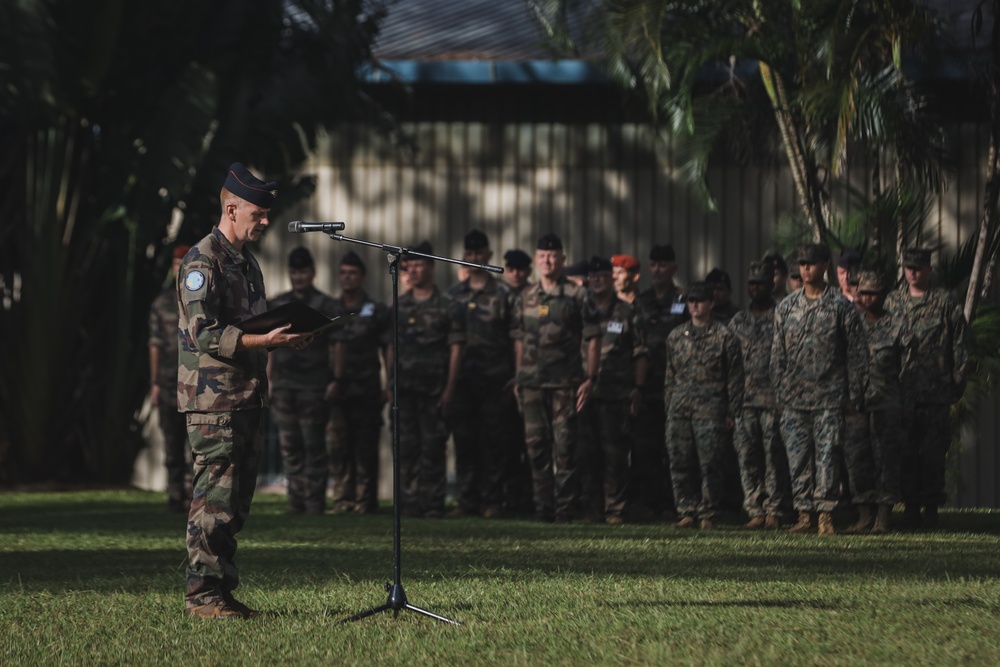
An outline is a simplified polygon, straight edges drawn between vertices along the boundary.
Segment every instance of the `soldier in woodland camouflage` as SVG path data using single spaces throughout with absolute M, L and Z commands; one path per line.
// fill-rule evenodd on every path
M 178 408 L 186 414 L 188 437 L 193 456 L 193 494 L 186 531 L 188 558 L 185 610 L 189 616 L 208 618 L 250 618 L 259 614 L 236 600 L 233 594 L 239 583 L 239 571 L 235 562 L 236 536 L 247 519 L 256 484 L 267 396 L 266 360 L 268 348 L 291 347 L 302 349 L 312 340 L 309 334 L 287 334 L 290 325 L 283 325 L 265 334 L 245 334 L 238 328 L 242 321 L 266 311 L 263 277 L 256 259 L 245 245 L 249 241 L 257 241 L 269 223 L 268 212 L 274 200 L 276 184 L 262 182 L 239 163 L 232 164 L 220 195 L 222 209 L 218 225 L 185 255 L 178 274 L 177 297 L 179 305 Z
M 276 422 L 284 470 L 287 481 L 287 513 L 320 515 L 325 509 L 328 466 L 326 430 L 329 413 L 329 403 L 333 390 L 333 334 L 325 333 L 321 342 L 300 351 L 288 348 L 275 349 L 269 356 L 267 369 L 270 391 L 271 413 Z M 299 247 L 291 251 L 288 258 L 288 271 L 292 289 L 271 300 L 268 306 L 272 309 L 297 300 L 330 317 L 335 315 L 334 299 L 314 287 L 315 271 L 313 259 L 307 248 Z
M 169 511 L 187 513 L 191 497 L 191 468 L 187 443 L 186 422 L 184 415 L 178 411 L 177 400 L 178 324 L 178 305 L 175 284 L 182 259 L 191 246 L 176 247 L 173 256 L 171 285 L 162 291 L 154 300 L 151 306 L 149 318 L 149 352 L 151 387 L 150 401 L 158 413 L 159 424 L 163 435 L 165 451 L 165 465 L 167 472 L 167 502 Z
M 597 378 L 600 338 L 596 317 L 588 302 L 586 290 L 568 282 L 562 274 L 565 257 L 561 240 L 552 233 L 539 238 L 534 262 L 541 281 L 518 295 L 510 332 L 515 344 L 516 388 L 524 416 L 526 444 L 533 474 L 536 518 L 545 521 L 569 522 L 572 518 L 578 499 L 578 480 L 576 472 L 576 438 L 577 414 L 587 402 Z M 581 340 L 589 340 L 585 378 L 580 352 Z
M 718 513 L 723 480 L 721 468 L 728 431 L 732 430 L 742 407 L 744 388 L 744 374 L 738 337 L 711 315 L 713 298 L 711 286 L 698 282 L 689 286 L 687 298 L 691 321 L 671 331 L 667 339 L 664 398 L 667 414 L 667 437 L 672 485 L 678 516 L 677 528 L 694 527 L 698 518 L 702 530 L 712 530 Z
M 831 513 L 836 506 L 840 485 L 838 459 L 843 444 L 844 412 L 861 411 L 868 356 L 859 316 L 850 302 L 840 296 L 839 290 L 825 283 L 830 257 L 829 248 L 822 244 L 806 244 L 800 248 L 798 263 L 805 287 L 785 298 L 776 308 L 771 358 L 771 376 L 776 395 L 784 398 L 780 423 L 781 433 L 788 455 L 793 495 L 793 506 L 798 512 L 798 521 L 790 530 L 794 533 L 813 532 L 817 512 L 819 534 L 835 535 Z
M 912 395 L 913 411 L 904 413 L 904 432 L 901 489 L 906 508 L 906 522 L 913 527 L 920 522 L 920 507 L 924 508 L 923 523 L 929 527 L 937 526 L 939 506 L 945 502 L 945 474 L 946 456 L 950 443 L 949 406 L 960 399 L 964 392 L 968 360 L 967 343 L 967 325 L 961 308 L 944 289 L 931 287 L 930 251 L 925 249 L 906 249 L 903 256 L 906 285 L 887 299 L 885 309 L 898 319 L 912 340 L 902 363 L 902 383 Z
M 778 419 L 778 407 L 770 377 L 771 346 L 773 338 L 775 304 L 773 293 L 775 271 L 770 262 L 750 262 L 747 275 L 750 305 L 735 315 L 728 325 L 740 340 L 745 378 L 745 388 L 742 409 L 736 419 L 734 441 L 739 463 L 745 510 L 750 518 L 745 527 L 749 529 L 779 528 L 791 503 L 791 494 L 787 455 L 781 440 Z

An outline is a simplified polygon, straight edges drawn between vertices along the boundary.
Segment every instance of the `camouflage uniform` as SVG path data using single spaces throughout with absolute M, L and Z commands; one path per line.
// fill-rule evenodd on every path
M 446 492 L 446 442 L 449 434 L 447 424 L 438 404 L 447 382 L 451 346 L 465 342 L 464 318 L 458 303 L 435 287 L 430 297 L 422 301 L 415 300 L 412 289 L 401 295 L 399 301 L 399 350 L 393 350 L 398 356 L 399 376 L 397 380 L 400 468 L 402 492 L 402 506 L 409 515 L 443 512 Z
M 590 304 L 586 290 L 561 277 L 551 291 L 544 290 L 540 283 L 528 287 L 516 299 L 510 337 L 523 342 L 521 364 L 516 378 L 524 417 L 526 445 L 533 473 L 535 512 L 540 519 L 571 518 L 578 501 L 578 480 L 576 476 L 576 441 L 577 415 L 575 407 L 577 389 L 584 379 L 580 349 L 581 340 L 589 340 L 600 335 L 597 318 Z
M 279 348 L 272 350 L 270 360 L 271 412 L 277 426 L 284 470 L 288 485 L 288 505 L 291 510 L 320 513 L 324 510 L 328 472 L 328 461 L 325 436 L 330 406 L 323 397 L 327 387 L 333 378 L 332 335 L 328 334 L 303 349 Z M 312 287 L 301 298 L 292 291 L 281 294 L 268 304 L 271 309 L 299 300 L 329 317 L 335 316 L 334 299 Z
M 513 377 L 513 356 L 509 330 L 514 297 L 507 285 L 487 274 L 484 289 L 473 289 L 468 279 L 453 286 L 448 293 L 461 307 L 465 314 L 466 342 L 451 412 L 456 462 L 457 496 L 459 509 L 469 513 L 478 513 L 489 508 L 500 510 L 504 500 L 502 481 L 507 457 L 507 438 L 510 430 L 508 421 L 511 396 L 510 382 Z
M 770 363 L 775 311 L 773 307 L 764 312 L 756 313 L 749 306 L 731 318 L 729 326 L 740 341 L 745 375 L 745 388 L 742 409 L 735 421 L 734 445 L 738 456 L 745 510 L 749 517 L 773 516 L 780 520 L 786 515 L 791 505 L 791 493 L 787 455 L 780 436 L 777 403 L 770 377 Z
M 900 465 L 902 425 L 903 392 L 900 380 L 903 351 L 907 345 L 907 337 L 896 318 L 887 313 L 876 320 L 862 318 L 869 355 L 868 381 L 865 393 L 865 405 L 875 466 L 877 502 L 882 505 L 893 505 L 901 500 L 900 477 Z
M 177 398 L 178 324 L 179 313 L 176 288 L 168 288 L 159 294 L 152 303 L 149 318 L 149 336 L 148 345 L 159 349 L 157 373 L 153 381 L 158 387 L 158 403 L 157 408 L 160 427 L 163 434 L 165 449 L 165 465 L 167 472 L 167 486 L 168 506 L 182 509 L 191 499 L 191 466 L 188 460 L 189 454 L 187 443 L 186 420 L 184 414 L 178 411 Z
M 663 396 L 666 362 L 666 339 L 671 331 L 689 319 L 683 296 L 673 285 L 663 298 L 658 298 L 652 288 L 641 293 L 635 303 L 637 323 L 647 351 L 648 369 L 641 408 L 633 421 L 633 450 L 631 460 L 631 496 L 633 504 L 637 503 L 659 514 L 673 505 L 666 445 L 666 414 Z
M 345 346 L 344 368 L 338 380 L 337 393 L 332 406 L 327 435 L 331 475 L 334 485 L 333 503 L 335 508 L 354 507 L 361 512 L 374 512 L 378 508 L 379 442 L 382 420 L 383 395 L 381 385 L 379 351 L 392 343 L 391 313 L 388 307 L 363 293 L 361 308 L 341 327 L 336 327 L 334 335 L 338 343 Z M 341 298 L 335 301 L 335 314 L 344 315 L 355 311 L 345 306 Z
M 266 350 L 235 350 L 241 334 L 238 323 L 266 311 L 264 284 L 259 265 L 247 247 L 237 250 L 216 227 L 184 256 L 176 286 L 179 305 L 178 406 L 186 415 L 188 437 L 193 456 L 193 496 L 187 526 L 187 605 L 211 604 L 238 587 L 239 573 L 235 563 L 236 537 L 247 519 L 254 494 L 263 439 L 264 410 L 267 406 Z
M 744 374 L 738 338 L 721 322 L 713 319 L 701 328 L 690 321 L 672 331 L 666 341 L 666 370 L 664 386 L 664 400 L 667 413 L 667 438 L 672 485 L 678 516 L 682 519 L 689 517 L 711 520 L 719 513 L 718 505 L 723 483 L 720 467 L 727 440 L 726 418 L 740 415 L 744 390 Z
M 779 303 L 776 309 L 770 369 L 775 395 L 787 398 L 780 418 L 781 432 L 788 456 L 795 509 L 801 512 L 832 512 L 837 502 L 840 484 L 838 463 L 844 432 L 843 410 L 848 401 L 857 406 L 861 405 L 868 357 L 860 319 L 853 305 L 841 296 L 838 289 L 829 285 L 817 299 L 806 298 L 804 289 L 794 292 Z
M 950 425 L 949 406 L 959 400 L 964 392 L 967 363 L 967 325 L 961 307 L 941 288 L 931 288 L 921 297 L 911 297 L 905 286 L 902 290 L 891 294 L 887 299 L 885 309 L 900 320 L 900 324 L 911 338 L 910 344 L 902 361 L 902 385 L 906 388 L 913 407 L 913 418 L 909 424 L 904 424 L 907 434 L 903 444 L 901 489 L 904 501 L 910 507 L 921 506 L 935 508 L 944 503 L 946 456 L 950 443 Z

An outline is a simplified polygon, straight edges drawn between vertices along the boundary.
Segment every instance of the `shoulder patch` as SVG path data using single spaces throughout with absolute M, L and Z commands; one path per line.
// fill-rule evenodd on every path
M 195 270 L 188 273 L 185 279 L 185 286 L 188 291 L 196 291 L 202 288 L 205 283 L 205 276 L 200 270 Z

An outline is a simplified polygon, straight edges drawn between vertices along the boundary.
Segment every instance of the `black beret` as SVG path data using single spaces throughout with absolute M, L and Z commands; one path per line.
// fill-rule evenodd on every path
M 730 289 L 732 288 L 731 281 L 729 274 L 720 268 L 714 267 L 707 275 L 704 282 L 711 284 L 717 284 L 721 283 Z
M 360 257 L 354 251 L 348 251 L 342 258 L 340 262 L 341 265 L 353 266 L 359 268 L 364 273 L 366 273 L 366 266 Z
M 561 239 L 555 234 L 550 233 L 542 236 L 538 239 L 537 248 L 539 250 L 555 250 L 559 251 L 563 250 L 563 245 Z
M 309 250 L 304 247 L 300 246 L 295 248 L 289 253 L 288 260 L 288 267 L 291 269 L 302 269 L 314 267 L 314 263 L 313 258 Z
M 673 248 L 671 244 L 665 244 L 663 245 L 654 245 L 650 252 L 649 257 L 650 261 L 663 262 L 672 262 L 676 261 L 676 256 Z
M 612 272 L 613 266 L 610 260 L 603 257 L 593 256 L 587 266 L 588 272 L 591 273 Z
M 467 234 L 464 239 L 464 248 L 467 250 L 479 250 L 489 247 L 489 243 L 488 238 L 485 233 L 477 229 L 474 229 Z
M 526 269 L 531 266 L 532 260 L 528 254 L 519 249 L 514 249 L 507 251 L 504 255 L 504 259 L 507 266 L 513 269 Z
M 908 248 L 903 250 L 903 263 L 904 267 L 913 268 L 925 268 L 931 266 L 931 251 L 927 249 L 917 248 Z
M 566 276 L 586 276 L 589 272 L 589 262 L 586 260 L 581 260 L 565 267 L 563 274 Z
M 431 243 L 427 240 L 423 240 L 415 247 L 411 249 L 416 252 L 429 255 L 433 254 L 433 248 Z M 424 261 L 433 262 L 433 259 L 417 256 L 411 256 L 407 259 L 411 261 L 421 260 Z
M 860 264 L 862 260 L 860 252 L 854 248 L 844 248 L 838 259 L 838 266 L 846 269 L 850 269 Z
M 688 287 L 686 298 L 690 301 L 711 301 L 714 297 L 714 290 L 710 285 L 704 282 L 693 282 Z
M 277 182 L 264 182 L 257 178 L 241 163 L 237 162 L 230 165 L 224 185 L 225 189 L 244 200 L 263 208 L 270 209 L 273 205 L 277 195 Z
M 763 257 L 763 262 L 770 262 L 774 268 L 778 270 L 783 274 L 788 274 L 788 265 L 783 257 L 777 253 L 770 253 Z

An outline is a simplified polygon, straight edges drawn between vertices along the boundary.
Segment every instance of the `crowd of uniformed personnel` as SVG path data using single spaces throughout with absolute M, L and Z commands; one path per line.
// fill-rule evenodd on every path
M 530 512 L 540 521 L 622 523 L 632 520 L 670 520 L 679 528 L 712 529 L 721 512 L 742 500 L 748 530 L 787 527 L 795 533 L 835 534 L 832 511 L 847 501 L 858 515 L 846 532 L 888 531 L 893 505 L 904 503 L 901 525 L 934 526 L 943 501 L 950 404 L 960 399 L 964 386 L 966 325 L 960 309 L 943 289 L 932 286 L 930 251 L 913 247 L 901 256 L 905 283 L 891 290 L 895 280 L 862 268 L 863 256 L 848 248 L 837 258 L 838 285 L 826 284 L 832 260 L 828 246 L 805 243 L 787 261 L 773 253 L 741 270 L 748 306 L 736 306 L 731 275 L 719 267 L 682 289 L 674 283 L 678 260 L 670 244 L 655 245 L 644 260 L 625 254 L 597 257 L 567 266 L 561 239 L 550 233 L 539 238 L 533 256 L 519 249 L 503 253 L 504 277 L 471 267 L 448 289 L 438 288 L 434 261 L 411 254 L 400 266 L 399 350 L 392 349 L 392 306 L 365 292 L 366 266 L 354 251 L 340 258 L 338 299 L 316 290 L 313 257 L 300 247 L 287 257 L 291 289 L 268 301 L 269 309 L 298 299 L 329 316 L 348 316 L 307 348 L 281 347 L 267 355 L 268 392 L 288 485 L 288 513 L 376 512 L 382 411 L 397 386 L 402 511 L 407 517 L 480 516 L 487 519 Z M 155 301 L 150 318 L 151 361 L 159 398 L 176 393 L 176 357 L 167 330 L 176 327 L 177 299 L 166 296 Z M 190 503 L 190 481 L 185 490 L 184 431 L 162 416 L 167 438 L 171 509 Z M 494 252 L 485 234 L 475 229 L 464 237 L 464 261 L 491 264 Z M 453 507 L 446 508 L 446 442 L 453 436 L 456 469 Z M 650 286 L 640 291 L 640 276 L 649 275 Z M 413 250 L 433 254 L 425 241 Z M 399 378 L 390 376 L 398 354 Z

